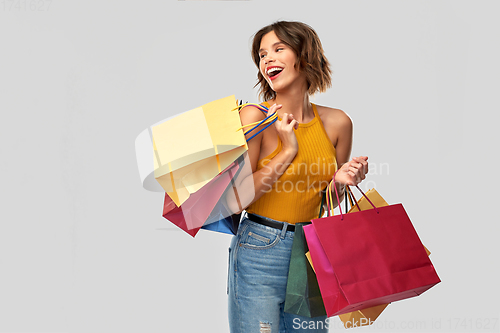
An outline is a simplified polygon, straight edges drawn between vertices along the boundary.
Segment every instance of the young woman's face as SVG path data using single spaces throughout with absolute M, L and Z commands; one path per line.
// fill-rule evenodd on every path
M 278 93 L 278 92 L 290 87 L 293 85 L 303 85 L 306 77 L 295 68 L 297 57 L 294 51 L 277 37 L 273 30 L 262 37 L 260 45 L 259 55 L 260 57 L 260 71 L 273 90 Z

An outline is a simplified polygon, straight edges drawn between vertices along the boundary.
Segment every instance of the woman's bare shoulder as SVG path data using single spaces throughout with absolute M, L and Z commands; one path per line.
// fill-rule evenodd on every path
M 352 121 L 349 115 L 345 112 L 343 110 L 325 106 L 316 105 L 318 113 L 325 127 L 329 128 L 333 127 L 338 128 L 352 127 Z
M 251 105 L 249 105 L 244 107 L 239 111 L 240 113 L 240 117 L 243 125 L 250 123 L 251 123 L 262 120 L 266 117 L 266 113 L 265 113 L 255 106 Z

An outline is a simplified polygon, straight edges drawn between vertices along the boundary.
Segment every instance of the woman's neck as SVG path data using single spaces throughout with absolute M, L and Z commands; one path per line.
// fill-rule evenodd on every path
M 293 114 L 294 118 L 300 123 L 305 123 L 310 121 L 314 117 L 314 113 L 311 105 L 309 101 L 309 97 L 307 91 L 303 92 L 295 91 L 289 91 L 277 93 L 276 97 L 270 103 L 271 105 L 275 103 L 277 104 L 281 104 L 282 108 L 278 110 L 278 115 L 282 118 L 283 113 Z

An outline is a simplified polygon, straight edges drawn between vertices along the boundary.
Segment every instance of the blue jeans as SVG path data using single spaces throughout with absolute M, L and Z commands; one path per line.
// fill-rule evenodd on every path
M 327 332 L 329 322 L 326 316 L 311 318 L 291 314 L 283 312 L 290 257 L 294 234 L 294 231 L 286 231 L 287 224 L 285 222 L 283 230 L 265 226 L 252 221 L 245 215 L 242 220 L 237 233 L 233 238 L 229 250 L 228 285 L 228 302 L 230 333 L 246 333 Z

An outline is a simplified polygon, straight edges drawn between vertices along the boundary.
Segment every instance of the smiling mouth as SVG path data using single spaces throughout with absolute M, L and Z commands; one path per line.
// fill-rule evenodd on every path
M 276 78 L 283 70 L 283 68 L 275 67 L 272 68 L 267 71 L 267 73 L 268 77 L 272 80 Z

